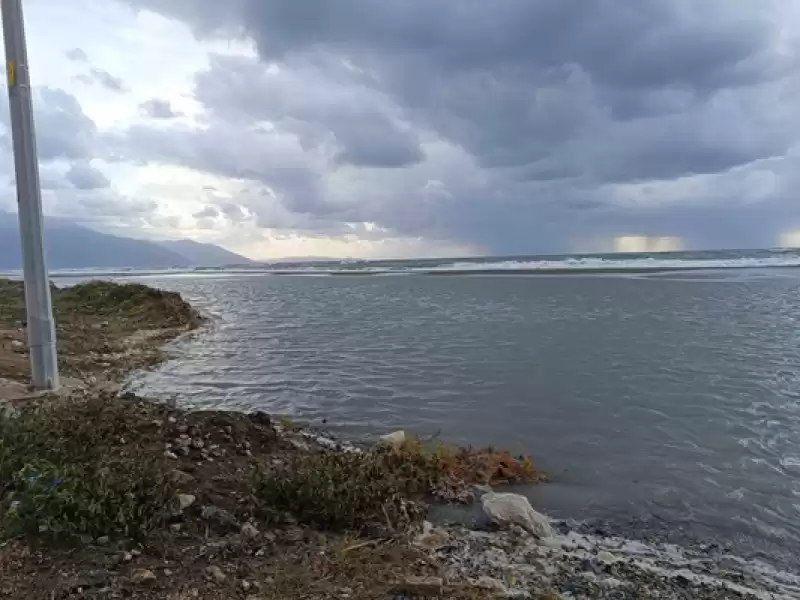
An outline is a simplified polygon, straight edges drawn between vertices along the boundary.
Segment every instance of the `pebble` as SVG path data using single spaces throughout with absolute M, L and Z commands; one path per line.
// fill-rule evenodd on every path
M 498 580 L 488 576 L 483 575 L 472 581 L 472 585 L 477 588 L 483 590 L 493 593 L 497 597 L 506 597 L 507 593 L 507 590 L 504 584 Z
M 611 563 L 616 562 L 617 558 L 611 553 L 607 551 L 602 551 L 598 553 L 597 558 L 601 563 Z
M 239 529 L 240 527 L 238 522 L 232 514 L 225 510 L 212 505 L 202 506 L 201 513 L 202 518 L 223 527 L 233 529 Z
M 241 533 L 243 537 L 250 540 L 254 540 L 258 538 L 260 534 L 259 530 L 254 526 L 250 523 L 245 523 L 241 528 Z
M 196 500 L 196 496 L 191 494 L 180 494 L 178 497 L 178 502 L 181 511 L 185 510 L 193 505 Z
M 109 544 L 110 540 L 108 536 L 102 536 L 97 538 L 96 543 L 99 545 L 104 546 Z
M 196 438 L 191 441 L 191 446 L 196 449 L 203 449 L 205 444 L 202 439 L 198 438 Z
M 244 592 L 248 592 L 251 588 L 252 586 L 249 581 L 243 580 L 241 582 L 241 587 Z
M 164 452 L 164 456 L 168 459 L 173 460 L 177 460 L 178 458 L 176 454 L 168 450 Z
M 213 565 L 206 567 L 206 573 L 208 577 L 214 581 L 219 584 L 224 583 L 227 577 L 220 567 Z
M 176 534 L 180 533 L 183 526 L 179 523 L 173 523 L 169 526 L 171 533 Z
M 394 594 L 403 594 L 413 597 L 417 596 L 428 597 L 438 597 L 442 595 L 444 584 L 443 579 L 439 577 L 407 577 L 405 581 L 395 586 Z
M 146 569 L 137 569 L 132 573 L 131 580 L 133 583 L 141 585 L 150 584 L 156 581 L 157 577 L 153 571 Z
M 172 471 L 171 476 L 172 482 L 178 485 L 184 485 L 192 483 L 195 479 L 193 476 L 181 470 L 176 469 Z

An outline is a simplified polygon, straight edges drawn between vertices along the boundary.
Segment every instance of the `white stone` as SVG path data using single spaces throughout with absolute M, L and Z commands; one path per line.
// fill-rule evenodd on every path
M 390 446 L 396 448 L 402 445 L 406 440 L 406 435 L 403 430 L 399 430 L 391 433 L 380 436 L 378 443 L 380 445 Z
M 503 493 L 487 493 L 481 499 L 483 511 L 491 522 L 501 527 L 507 527 L 512 524 L 516 524 L 535 536 L 541 538 L 551 537 L 553 534 L 547 517 L 539 513 L 532 508 L 529 501 L 526 497 L 517 494 Z
M 445 546 L 449 540 L 449 536 L 445 530 L 436 527 L 431 523 L 424 520 L 422 533 L 417 536 L 414 540 L 415 545 L 426 549 L 435 550 Z
M 181 510 L 184 510 L 188 508 L 193 505 L 196 500 L 196 496 L 191 494 L 179 494 L 178 499 L 179 505 Z
M 598 561 L 605 563 L 613 563 L 617 561 L 617 558 L 611 553 L 607 551 L 600 551 L 597 556 Z

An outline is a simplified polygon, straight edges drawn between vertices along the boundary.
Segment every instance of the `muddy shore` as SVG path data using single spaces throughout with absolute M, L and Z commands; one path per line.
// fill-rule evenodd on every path
M 0 401 L 0 526 L 0 598 L 307 599 L 482 598 L 583 599 L 800 598 L 800 581 L 787 574 L 760 572 L 707 550 L 649 546 L 620 539 L 594 537 L 567 523 L 552 523 L 545 535 L 515 523 L 500 527 L 485 517 L 468 526 L 426 522 L 428 504 L 448 501 L 480 503 L 482 496 L 511 483 L 544 479 L 527 459 L 492 450 L 463 450 L 409 437 L 361 448 L 272 415 L 222 412 L 187 412 L 166 404 L 119 393 L 119 384 L 130 371 L 159 364 L 165 342 L 203 326 L 204 319 L 177 295 L 144 287 L 97 283 L 54 291 L 64 392 L 51 396 L 31 395 L 26 389 L 28 370 L 24 336 L 24 306 L 19 283 L 0 281 Z

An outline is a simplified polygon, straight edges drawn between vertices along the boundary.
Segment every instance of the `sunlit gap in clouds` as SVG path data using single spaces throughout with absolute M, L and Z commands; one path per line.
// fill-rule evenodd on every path
M 613 248 L 614 252 L 627 253 L 644 253 L 667 252 L 676 252 L 684 250 L 684 244 L 681 238 L 672 236 L 616 236 L 613 241 Z
M 571 241 L 571 252 L 579 254 L 608 253 L 643 253 L 676 252 L 685 250 L 686 246 L 682 238 L 675 236 L 620 235 L 616 236 L 587 237 Z
M 780 234 L 778 243 L 779 247 L 786 248 L 800 248 L 800 229 L 795 229 Z

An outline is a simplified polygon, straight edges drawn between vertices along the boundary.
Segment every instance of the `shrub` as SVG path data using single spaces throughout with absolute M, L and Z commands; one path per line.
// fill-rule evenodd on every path
M 419 519 L 424 512 L 417 499 L 427 492 L 439 477 L 440 469 L 438 459 L 420 454 L 410 457 L 390 449 L 377 449 L 363 454 L 347 453 L 295 455 L 257 475 L 256 494 L 263 509 L 290 513 L 302 523 L 328 529 L 363 532 L 374 529 L 396 529 Z
M 95 537 L 113 535 L 139 538 L 164 524 L 172 492 L 159 471 L 146 464 L 110 461 L 106 463 L 83 466 L 64 464 L 57 465 L 44 461 L 33 461 L 14 474 L 10 484 L 10 489 L 0 506 L 0 529 L 7 536 L 22 534 L 41 534 L 52 539 L 67 539 L 84 535 Z
M 163 523 L 169 512 L 169 504 L 174 495 L 172 483 L 165 475 L 163 460 L 150 457 L 139 445 L 125 445 L 126 438 L 133 439 L 142 422 L 136 406 L 128 406 L 107 396 L 98 396 L 82 400 L 76 399 L 65 402 L 53 400 L 47 405 L 27 409 L 14 417 L 0 412 L 0 535 L 9 536 L 24 533 L 42 533 L 52 538 L 61 539 L 84 535 L 119 535 L 139 537 Z
M 418 519 L 424 512 L 419 500 L 429 494 L 450 502 L 469 499 L 468 484 L 477 483 L 488 484 L 530 482 L 541 478 L 527 457 L 515 458 L 508 453 L 491 449 L 460 449 L 438 444 L 426 445 L 413 437 L 396 448 L 381 446 L 360 454 L 337 453 L 329 454 L 294 454 L 257 474 L 256 495 L 262 509 L 268 513 L 276 511 L 291 514 L 301 523 L 334 530 L 353 530 L 360 533 L 372 528 L 398 529 Z

